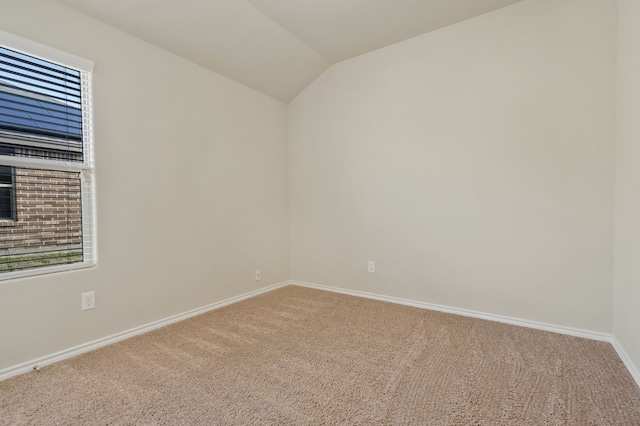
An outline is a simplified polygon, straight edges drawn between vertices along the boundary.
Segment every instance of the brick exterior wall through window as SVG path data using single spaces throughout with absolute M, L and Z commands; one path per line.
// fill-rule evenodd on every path
M 3 237 L 0 249 L 11 254 L 18 255 L 25 252 L 56 252 L 57 250 L 82 249 L 82 231 L 80 177 L 78 172 L 73 172 L 14 168 L 15 199 L 15 220 L 6 220 L 0 221 L 0 233 Z

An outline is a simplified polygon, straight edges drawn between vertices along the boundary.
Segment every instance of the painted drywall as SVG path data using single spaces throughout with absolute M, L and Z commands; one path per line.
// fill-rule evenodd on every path
M 638 78 L 640 74 L 640 2 L 633 0 L 620 0 L 618 16 L 619 28 L 618 63 L 617 143 L 616 150 L 615 221 L 614 314 L 613 332 L 636 367 L 640 369 L 640 82 Z
M 0 282 L 0 370 L 29 360 L 288 279 L 288 204 L 286 128 L 286 105 L 114 29 L 56 2 L 31 0 L 0 0 L 0 29 L 60 49 L 95 62 L 94 89 L 99 266 L 94 269 Z M 95 289 L 97 309 L 81 312 L 80 293 Z M 254 281 L 254 269 L 262 268 L 262 282 Z
M 612 324 L 614 147 L 615 143 L 616 3 L 602 0 L 530 0 L 336 64 L 289 104 L 289 130 L 291 279 L 609 333 Z M 376 273 L 367 273 L 367 260 L 376 260 Z

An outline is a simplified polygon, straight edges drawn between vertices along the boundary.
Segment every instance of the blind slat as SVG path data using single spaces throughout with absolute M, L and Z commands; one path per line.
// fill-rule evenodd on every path
M 62 71 L 54 70 L 28 62 L 18 60 L 0 51 L 0 63 L 6 64 L 7 67 L 11 66 L 12 67 L 22 69 L 22 70 L 38 74 L 72 82 L 75 82 L 79 72 L 69 73 Z

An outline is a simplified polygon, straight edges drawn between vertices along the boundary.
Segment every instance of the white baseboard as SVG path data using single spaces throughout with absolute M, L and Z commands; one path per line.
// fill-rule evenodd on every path
M 283 282 L 250 292 L 166 318 L 86 343 L 16 365 L 0 370 L 0 381 L 21 374 L 94 350 L 104 346 L 124 340 L 134 336 L 142 334 L 216 309 L 272 291 L 290 284 L 289 282 Z
M 614 348 L 622 361 L 625 365 L 633 378 L 640 388 L 640 369 L 635 365 L 622 346 L 618 340 L 613 335 L 612 338 L 611 343 Z
M 299 286 L 317 289 L 393 303 L 420 308 L 487 320 L 552 332 L 594 340 L 607 342 L 611 344 L 619 356 L 638 386 L 640 387 L 640 371 L 634 364 L 621 345 L 612 334 L 556 325 L 511 317 L 458 308 L 423 302 L 346 289 L 298 281 L 291 281 L 291 284 Z
M 435 304 L 365 292 L 357 291 L 305 282 L 293 281 L 291 283 L 295 285 L 323 290 L 383 301 L 425 309 L 465 316 L 530 328 L 601 341 L 611 342 L 613 336 L 610 334 L 575 328 L 562 326 L 499 315 Z

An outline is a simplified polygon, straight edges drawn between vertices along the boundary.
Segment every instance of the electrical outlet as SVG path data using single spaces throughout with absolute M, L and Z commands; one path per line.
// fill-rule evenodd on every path
M 256 281 L 260 281 L 261 279 L 261 271 L 260 269 L 256 269 L 255 272 L 255 279 Z
M 373 273 L 375 272 L 375 261 L 368 261 L 368 272 Z
M 82 304 L 81 306 L 83 311 L 85 310 L 94 309 L 95 307 L 95 291 L 91 291 L 91 292 L 82 293 L 81 296 L 82 300 Z

